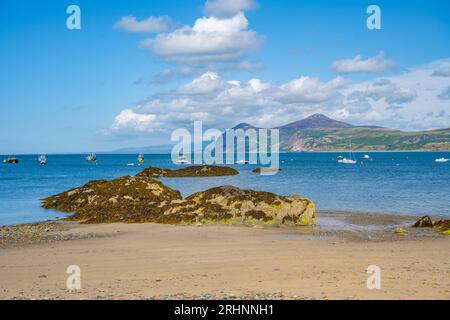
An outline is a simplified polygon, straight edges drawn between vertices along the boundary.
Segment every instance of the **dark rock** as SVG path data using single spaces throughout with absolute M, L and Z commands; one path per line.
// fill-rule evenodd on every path
M 219 221 L 231 224 L 246 223 L 255 224 L 260 221 L 266 224 L 280 224 L 284 223 L 296 225 L 311 225 L 315 224 L 315 206 L 310 200 L 296 196 L 284 197 L 268 192 L 260 192 L 252 190 L 244 190 L 231 186 L 221 186 L 204 191 L 195 193 L 182 201 L 174 201 L 171 206 L 164 215 L 165 221 L 193 223 L 198 222 L 206 223 Z
M 237 175 L 239 172 L 231 167 L 202 165 L 203 166 L 190 166 L 179 169 L 174 170 L 168 169 L 162 169 L 154 167 L 149 167 L 143 170 L 136 175 L 136 177 L 153 177 L 151 178 L 164 177 L 168 178 L 177 177 L 203 177 L 224 176 Z
M 443 230 L 447 230 L 450 229 L 450 219 L 444 220 L 440 220 L 434 223 L 433 227 Z
M 181 200 L 181 196 L 180 192 L 167 187 L 159 181 L 150 178 L 125 176 L 110 181 L 104 180 L 90 181 L 82 187 L 73 189 L 54 196 L 49 197 L 43 200 L 42 205 L 45 208 L 50 208 L 65 212 L 76 213 L 68 219 L 75 220 L 83 220 L 87 223 L 114 222 L 154 222 L 159 216 L 163 214 L 173 200 Z
M 178 223 L 219 223 L 236 224 L 240 223 L 252 225 L 260 224 L 273 225 L 287 224 L 294 225 L 315 225 L 315 206 L 310 200 L 296 196 L 281 196 L 268 192 L 260 192 L 252 190 L 244 190 L 231 186 L 216 187 L 202 192 L 198 192 L 182 200 L 179 191 L 168 188 L 161 182 L 148 177 L 138 176 L 134 177 L 128 176 L 108 181 L 104 180 L 92 181 L 81 187 L 44 199 L 42 204 L 43 208 L 50 208 L 74 214 L 67 219 L 74 220 L 81 220 L 86 223 L 125 222 L 149 222 L 173 224 Z
M 433 227 L 433 223 L 432 219 L 428 216 L 424 216 L 418 220 L 418 221 L 412 226 L 417 228 L 420 227 Z
M 251 171 L 254 173 L 269 173 L 281 171 L 281 169 L 271 168 L 256 168 Z

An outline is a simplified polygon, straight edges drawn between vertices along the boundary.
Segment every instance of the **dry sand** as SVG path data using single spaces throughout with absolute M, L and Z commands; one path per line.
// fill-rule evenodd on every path
M 413 231 L 407 236 L 398 236 L 392 233 L 393 226 L 387 224 L 393 222 L 397 225 L 410 223 L 408 218 L 376 217 L 367 216 L 363 223 L 355 221 L 340 230 L 328 230 L 324 228 L 295 230 L 283 229 L 260 229 L 244 227 L 218 226 L 180 226 L 149 224 L 119 224 L 85 225 L 73 223 L 61 223 L 65 227 L 48 230 L 64 236 L 42 242 L 22 243 L 8 243 L 0 247 L 0 299 L 161 299 L 174 298 L 178 299 L 193 298 L 201 299 L 222 298 L 343 299 L 450 299 L 450 237 Z M 81 291 L 66 290 L 66 270 L 69 265 L 78 265 L 81 269 Z M 375 264 L 381 268 L 381 290 L 368 290 L 366 267 Z M 322 221 L 324 226 L 339 221 L 359 220 L 353 215 L 340 214 L 338 220 L 326 221 L 332 214 L 324 212 Z M 366 231 L 367 221 L 372 221 L 375 228 Z

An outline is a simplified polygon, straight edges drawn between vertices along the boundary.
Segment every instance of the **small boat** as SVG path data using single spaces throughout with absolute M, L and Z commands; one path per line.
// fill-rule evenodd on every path
M 143 154 L 139 154 L 137 160 L 139 165 L 144 162 L 144 158 Z
M 90 153 L 92 154 L 87 155 L 85 159 L 86 161 L 91 162 L 96 162 L 97 160 L 96 155 L 94 153 Z
M 351 140 L 350 141 L 350 145 L 349 158 L 344 157 L 340 158 L 338 156 L 338 163 L 349 164 L 356 164 L 357 162 L 352 151 L 352 147 Z
M 363 158 L 366 159 L 370 159 L 370 156 L 366 154 L 366 156 L 365 154 Z
M 184 156 L 180 156 L 182 157 L 179 157 L 179 159 L 175 161 L 178 164 L 186 164 L 190 162 L 186 159 L 188 158 Z
M 8 158 L 3 160 L 4 163 L 12 164 L 16 164 L 18 163 L 18 159 L 15 157 L 8 157 Z
M 237 162 L 236 160 L 236 164 L 242 164 L 240 165 L 244 164 L 248 164 L 250 162 L 246 160 L 238 160 Z
M 436 161 L 434 162 L 443 163 L 448 162 L 450 159 L 442 157 L 434 160 Z
M 47 161 L 47 159 L 45 155 L 40 155 L 38 159 L 38 160 L 41 166 L 42 165 L 46 165 Z
M 343 159 L 338 160 L 339 163 L 350 164 L 356 164 L 357 162 L 356 160 L 348 159 L 344 157 Z
M 135 164 L 133 163 L 128 163 L 127 166 L 135 166 Z

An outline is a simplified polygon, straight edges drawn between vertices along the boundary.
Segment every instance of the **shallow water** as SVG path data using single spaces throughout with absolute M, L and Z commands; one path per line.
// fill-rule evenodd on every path
M 160 179 L 167 185 L 181 191 L 184 196 L 219 185 L 233 185 L 243 188 L 268 191 L 286 195 L 295 193 L 312 199 L 319 210 L 330 210 L 420 215 L 424 214 L 450 216 L 450 163 L 437 163 L 433 160 L 443 156 L 450 158 L 450 152 L 431 153 L 368 153 L 373 160 L 365 160 L 362 153 L 356 155 L 358 161 L 356 165 L 338 164 L 336 158 L 341 153 L 289 153 L 280 155 L 281 172 L 272 176 L 263 176 L 250 172 L 256 165 L 234 165 L 240 172 L 238 176 L 201 178 Z M 98 155 L 98 164 L 84 162 L 84 155 L 47 155 L 48 165 L 40 166 L 37 160 L 38 155 L 25 155 L 17 157 L 21 161 L 17 165 L 0 163 L 0 225 L 38 221 L 64 216 L 60 213 L 40 208 L 40 199 L 81 185 L 90 180 L 97 179 L 109 179 L 123 175 L 134 174 L 143 169 L 137 166 L 131 167 L 126 164 L 136 161 L 136 155 Z M 145 164 L 165 168 L 174 168 L 178 167 L 171 162 L 170 155 L 145 155 Z

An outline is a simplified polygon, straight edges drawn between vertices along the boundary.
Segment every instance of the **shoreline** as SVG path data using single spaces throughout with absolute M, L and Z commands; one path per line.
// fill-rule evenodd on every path
M 399 225 L 408 226 L 414 217 L 368 215 L 363 217 L 349 213 L 320 213 L 317 227 L 277 228 L 264 228 L 218 225 L 177 225 L 142 223 L 81 224 L 77 222 L 60 221 L 32 224 L 41 231 L 29 243 L 19 242 L 0 245 L 0 299 L 297 299 L 450 299 L 450 237 L 425 229 L 410 230 L 409 235 L 398 235 L 392 230 Z M 66 289 L 66 270 L 69 265 L 78 265 L 81 269 L 82 288 L 78 292 Z M 382 273 L 382 290 L 368 290 L 366 286 L 367 277 L 366 268 L 374 264 L 381 267 Z M 32 225 L 18 225 L 26 228 Z
M 282 154 L 286 154 L 293 153 L 291 154 L 314 153 L 330 153 L 347 152 L 351 151 L 355 153 L 363 153 L 367 152 L 374 153 L 420 153 L 440 153 L 438 152 L 450 153 L 450 150 L 356 150 L 342 149 L 344 150 L 328 151 L 281 151 L 277 153 Z M 80 155 L 84 156 L 92 152 L 76 152 L 74 153 L 44 153 L 46 155 L 55 156 Z M 101 155 L 135 155 L 140 152 L 123 153 L 97 152 L 94 154 Z M 10 153 L 8 154 L 0 154 L 0 156 L 7 156 L 13 154 L 17 156 L 38 156 L 43 153 Z M 144 151 L 143 155 L 170 155 L 172 154 L 167 152 L 159 153 L 145 153 Z
M 327 216 L 334 215 L 340 216 L 338 215 L 355 215 L 365 217 L 379 216 L 388 218 L 389 217 L 396 217 L 401 220 L 402 219 L 417 220 L 423 216 L 428 215 L 431 217 L 443 219 L 449 218 L 449 216 L 444 214 L 420 214 L 416 215 L 407 213 L 404 214 L 400 213 L 378 212 L 358 211 L 360 210 L 351 211 L 347 210 L 325 209 L 317 209 L 316 212 L 319 215 L 323 215 Z M 0 224 L 0 228 L 5 227 L 11 227 L 21 225 L 25 225 L 56 222 L 63 221 L 66 217 L 70 217 L 71 213 L 67 213 L 61 212 L 54 210 L 57 214 L 61 215 L 61 217 L 57 217 L 54 219 L 36 220 L 36 221 L 12 223 L 10 224 Z M 48 210 L 52 210 L 54 209 L 45 209 Z

